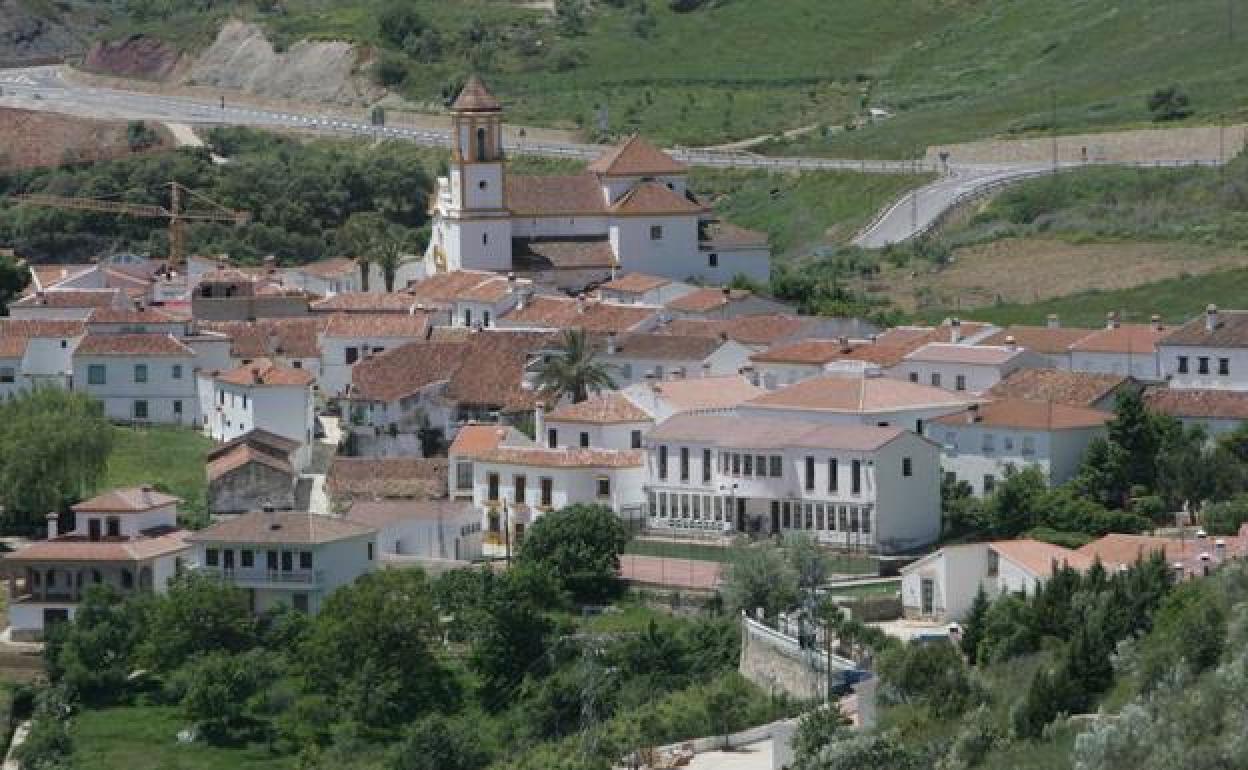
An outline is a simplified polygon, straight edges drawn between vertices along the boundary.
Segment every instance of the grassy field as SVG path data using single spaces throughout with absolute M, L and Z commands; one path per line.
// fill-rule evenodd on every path
M 115 445 L 109 460 L 105 477 L 101 484 L 101 489 L 150 483 L 183 499 L 180 511 L 201 512 L 206 508 L 206 489 L 204 459 L 213 442 L 198 432 L 187 428 L 153 427 L 140 428 L 115 427 Z
M 641 540 L 634 538 L 626 546 L 625 553 L 666 558 L 717 562 L 730 565 L 734 557 L 733 548 L 692 542 L 676 542 L 653 540 Z M 878 574 L 878 563 L 875 559 L 854 554 L 827 551 L 825 555 L 831 572 L 842 574 Z
M 72 732 L 74 743 L 73 766 L 95 770 L 293 770 L 297 763 L 293 757 L 273 757 L 262 745 L 242 748 L 215 748 L 199 743 L 188 745 L 179 744 L 176 739 L 178 731 L 186 728 L 187 724 L 172 707 L 119 707 L 82 711 L 74 716 Z
M 826 594 L 831 597 L 841 597 L 860 598 L 884 596 L 894 596 L 899 594 L 902 581 L 898 580 L 860 585 L 837 587 L 830 588 Z
M 1226 0 L 1142 0 L 1126 5 L 1110 0 L 1059 0 L 1005 3 L 988 0 L 804 0 L 708 2 L 694 12 L 676 13 L 665 0 L 587 3 L 574 20 L 496 0 L 408 2 L 434 30 L 432 47 L 418 39 L 386 42 L 377 21 L 386 0 L 286 0 L 281 14 L 263 14 L 250 2 L 214 3 L 211 12 L 181 10 L 167 17 L 132 15 L 105 32 L 109 36 L 149 30 L 194 48 L 203 47 L 226 15 L 239 15 L 263 23 L 280 46 L 305 38 L 337 38 L 387 46 L 385 57 L 411 99 L 436 104 L 467 71 L 483 71 L 507 103 L 513 120 L 565 127 L 596 127 L 604 105 L 610 134 L 638 130 L 669 143 L 710 144 L 810 126 L 821 129 L 771 148 L 778 152 L 880 157 L 915 156 L 928 144 L 1047 131 L 1052 126 L 1054 93 L 1057 125 L 1064 132 L 1149 124 L 1146 97 L 1155 89 L 1177 83 L 1190 95 L 1198 122 L 1246 114 L 1241 87 L 1248 65 L 1229 32 Z M 868 106 L 890 109 L 896 117 L 874 125 L 841 132 Z

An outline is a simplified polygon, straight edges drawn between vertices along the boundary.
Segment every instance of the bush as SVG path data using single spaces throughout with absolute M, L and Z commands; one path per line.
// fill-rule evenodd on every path
M 1188 95 L 1177 84 L 1156 90 L 1149 96 L 1147 104 L 1149 110 L 1153 115 L 1153 120 L 1159 122 L 1179 120 L 1185 119 L 1193 114 Z
M 619 556 L 628 540 L 628 534 L 618 516 L 603 506 L 578 504 L 541 516 L 527 532 L 517 556 L 517 564 L 548 571 L 575 599 L 582 601 L 599 601 L 614 595 L 618 589 Z

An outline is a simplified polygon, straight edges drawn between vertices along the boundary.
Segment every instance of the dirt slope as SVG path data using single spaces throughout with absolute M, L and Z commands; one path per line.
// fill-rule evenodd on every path
M 0 135 L 6 139 L 0 147 L 0 172 L 14 169 L 58 165 L 66 163 L 82 163 L 123 157 L 134 154 L 127 141 L 127 126 L 126 122 L 91 120 L 55 114 L 6 108 L 0 108 Z M 149 124 L 159 138 L 158 144 L 144 151 L 149 152 L 175 146 L 167 132 L 156 124 Z
M 87 71 L 119 76 L 163 81 L 172 75 L 180 60 L 179 50 L 158 39 L 141 35 L 136 35 L 121 40 L 95 42 L 88 51 L 81 66 Z

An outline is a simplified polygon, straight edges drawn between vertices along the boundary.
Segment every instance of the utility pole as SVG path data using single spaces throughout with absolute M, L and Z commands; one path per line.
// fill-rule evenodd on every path
M 1058 138 L 1057 111 L 1057 97 L 1056 88 L 1052 87 L 1050 92 L 1051 100 L 1051 137 L 1052 163 L 1054 172 L 1057 171 L 1059 163 Z
M 505 558 L 507 566 L 510 567 L 512 559 L 510 531 L 509 507 L 505 498 L 503 501 L 503 529 L 505 544 Z

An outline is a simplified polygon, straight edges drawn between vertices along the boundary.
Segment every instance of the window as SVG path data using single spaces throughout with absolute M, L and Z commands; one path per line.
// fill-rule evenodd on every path
M 482 323 L 483 327 L 490 327 L 490 312 L 487 310 L 483 311 L 482 318 Z
M 632 449 L 640 449 L 642 446 L 642 431 L 638 430 L 632 430 L 630 438 L 630 444 Z
M 60 341 L 60 346 L 63 350 L 67 348 L 67 344 L 68 340 L 63 339 L 61 340 Z
M 941 374 L 937 372 L 931 373 L 931 385 L 935 387 L 941 387 Z
M 1221 376 L 1227 376 L 1230 374 L 1229 369 L 1229 358 L 1218 358 L 1218 374 Z
M 869 507 L 863 509 L 861 513 L 861 532 L 868 535 L 871 531 L 871 510 Z
M 995 550 L 989 549 L 988 554 L 988 558 L 987 575 L 990 577 L 997 577 L 999 573 L 999 555 Z
M 704 449 L 702 453 L 702 482 L 707 483 L 711 482 L 712 472 L 712 451 L 709 449 Z
M 908 457 L 904 457 L 902 460 L 902 473 L 903 477 L 910 477 L 913 475 L 912 458 Z
M 766 467 L 767 463 L 767 458 L 762 455 L 757 455 L 755 458 L 755 464 L 756 472 L 759 477 L 764 477 L 768 476 Z
M 959 375 L 956 375 L 955 384 L 955 389 L 958 391 L 966 391 L 966 379 L 965 375 Z
M 218 566 L 219 562 L 219 553 L 218 549 L 212 548 L 205 549 L 205 562 L 207 566 L 212 567 Z
M 107 535 L 110 537 L 121 537 L 120 518 L 113 516 L 109 516 L 106 521 L 106 525 Z
M 0 383 L 11 383 L 15 382 L 15 369 L 12 367 L 2 367 L 0 370 Z
M 494 472 L 490 472 L 487 478 L 487 500 L 491 502 L 497 502 L 499 498 L 499 474 Z
M 372 561 L 374 558 L 374 543 L 370 541 L 367 544 L 367 551 L 366 549 L 367 560 Z
M 744 455 L 743 474 L 748 477 L 753 475 L 753 455 Z
M 681 447 L 680 452 L 680 481 L 689 481 L 689 449 L 686 447 Z
M 838 489 L 838 477 L 839 473 L 838 462 L 837 458 L 829 458 L 828 463 L 828 491 L 835 493 Z
M 297 611 L 305 613 L 309 612 L 309 598 L 307 593 L 300 592 L 292 594 L 292 608 Z
M 596 493 L 598 498 L 609 498 L 611 493 L 610 486 L 610 481 L 609 477 L 598 477 L 596 481 Z
M 856 459 L 851 462 L 851 494 L 855 496 L 861 494 L 861 483 L 862 479 L 861 468 L 861 461 Z
M 1035 455 L 1035 438 L 1032 436 L 1024 436 L 1022 439 L 1022 447 L 1021 451 L 1023 455 Z
M 805 458 L 805 489 L 809 491 L 814 490 L 815 486 L 815 459 L 812 455 Z
M 313 569 L 313 561 L 312 552 L 308 551 L 299 551 L 299 568 L 305 570 Z
M 134 382 L 139 383 L 146 383 L 148 380 L 148 369 L 146 364 L 136 364 L 134 367 Z
M 303 362 L 300 360 L 295 360 L 291 362 L 292 367 L 296 369 L 301 369 L 303 366 Z
M 526 500 L 527 477 L 523 475 L 516 475 L 513 480 L 513 495 L 515 503 L 524 503 Z
M 988 433 L 983 435 L 982 447 L 984 452 L 990 453 L 995 451 L 995 435 Z
M 278 568 L 278 551 L 274 550 L 266 551 L 266 568 L 270 571 L 276 571 Z
M 254 550 L 246 549 L 240 552 L 240 556 L 241 566 L 244 568 L 250 568 L 254 567 Z
M 590 445 L 590 436 L 588 432 L 580 432 L 579 437 L 579 446 L 582 448 L 588 448 Z
M 87 378 L 89 385 L 106 385 L 106 366 L 101 364 L 93 364 L 88 366 Z
M 768 475 L 774 478 L 779 478 L 783 476 L 783 457 L 776 455 L 774 455 L 769 457 L 769 464 L 770 466 Z
M 732 475 L 741 475 L 741 455 L 737 453 L 733 453 L 732 455 L 731 468 Z
M 465 308 L 463 312 L 463 322 L 465 327 L 472 327 L 472 312 L 470 308 Z
M 183 411 L 183 402 L 180 400 L 174 400 L 172 404 L 173 408 L 173 413 L 178 416 L 182 415 Z
M 291 572 L 294 568 L 294 553 L 290 551 L 281 551 L 281 571 L 286 572 Z
M 991 474 L 985 474 L 983 478 L 983 492 L 985 495 L 989 495 L 993 493 L 995 489 L 995 477 Z
M 549 507 L 553 505 L 553 479 L 548 477 L 540 479 L 540 504 L 544 507 Z
M 558 433 L 557 429 L 552 428 L 547 430 L 547 439 L 548 447 L 552 449 L 557 448 L 558 442 Z
M 183 373 L 183 368 L 181 364 L 176 364 L 172 366 L 172 371 L 171 373 L 172 379 L 182 379 Z
M 659 467 L 658 472 L 660 480 L 666 480 L 668 475 L 668 448 L 665 444 L 659 447 Z
M 467 462 L 458 462 L 456 465 L 456 489 L 461 490 L 466 490 L 471 489 L 473 476 L 473 467 L 471 463 Z
M 918 383 L 919 379 L 919 374 L 916 372 L 910 372 L 909 375 L 909 381 L 912 383 Z
M 1177 371 L 1181 374 L 1187 374 L 1189 371 L 1189 360 L 1187 356 L 1177 356 Z
M 358 347 L 353 346 L 345 347 L 345 356 L 344 360 L 346 365 L 351 365 L 359 360 L 360 351 Z
M 1203 375 L 1209 375 L 1209 358 L 1204 356 L 1198 358 L 1198 374 Z
M 488 233 L 483 233 L 482 236 L 482 244 L 484 245 L 488 245 Z
M 133 418 L 137 420 L 148 419 L 148 402 L 145 400 L 137 400 L 133 402 Z
M 479 189 L 483 191 L 487 189 L 488 185 L 487 180 L 481 180 L 478 185 Z
M 1014 445 L 1013 436 L 1007 435 L 1003 437 L 1003 448 L 1006 452 L 1010 452 L 1014 449 Z
M 650 228 L 650 240 L 655 241 L 663 240 L 663 227 L 660 225 L 652 225 Z
M 713 268 L 717 268 L 719 264 L 718 254 L 714 253 L 708 253 L 708 267 Z

